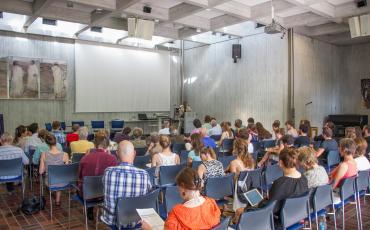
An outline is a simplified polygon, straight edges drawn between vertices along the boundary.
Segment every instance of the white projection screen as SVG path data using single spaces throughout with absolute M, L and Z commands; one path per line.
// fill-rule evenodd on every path
M 122 48 L 106 45 L 101 45 L 97 46 L 87 42 L 76 42 L 75 47 L 75 56 L 76 112 L 133 112 L 170 111 L 170 56 L 169 52 L 163 51 L 150 51 Z

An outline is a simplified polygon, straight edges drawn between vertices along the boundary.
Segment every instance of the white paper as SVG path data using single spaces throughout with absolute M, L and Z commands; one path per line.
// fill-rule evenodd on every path
M 141 219 L 147 223 L 151 226 L 153 230 L 163 230 L 164 228 L 164 222 L 158 214 L 153 208 L 149 208 L 151 209 L 136 209 L 137 212 Z

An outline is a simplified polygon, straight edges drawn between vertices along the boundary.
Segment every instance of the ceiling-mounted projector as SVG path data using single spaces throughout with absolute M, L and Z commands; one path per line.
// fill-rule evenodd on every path
M 151 40 L 153 35 L 154 31 L 155 22 L 151 20 L 138 19 L 134 18 L 128 18 L 128 36 L 131 37 L 139 38 L 149 40 Z
M 265 26 L 264 31 L 267 34 L 272 34 L 283 33 L 285 32 L 285 28 L 278 23 L 274 20 L 272 20 L 272 23 Z

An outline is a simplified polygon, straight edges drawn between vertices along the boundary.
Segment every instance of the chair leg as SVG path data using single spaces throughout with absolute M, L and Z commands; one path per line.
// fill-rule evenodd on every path
M 332 206 L 333 210 L 334 222 L 334 229 L 337 230 L 336 216 L 336 212 L 334 204 Z
M 84 200 L 84 206 L 85 220 L 85 226 L 86 230 L 88 230 L 88 225 L 87 214 L 87 210 L 86 203 Z
M 360 230 L 362 230 L 361 218 L 360 214 L 361 216 L 360 206 L 358 196 L 359 195 L 356 191 L 355 196 L 355 201 L 356 209 L 356 213 L 358 228 Z
M 71 200 L 70 196 L 71 192 L 69 188 L 68 195 L 68 229 L 70 229 L 70 223 L 71 209 Z
M 98 230 L 99 218 L 99 206 L 97 206 L 96 215 L 96 220 L 95 229 Z
M 317 230 L 319 229 L 318 218 L 317 212 L 315 212 L 315 215 L 316 227 Z
M 342 201 L 342 229 L 344 230 L 345 228 L 345 217 L 344 210 L 345 212 L 344 207 L 344 201 Z
M 52 198 L 51 190 L 49 188 L 49 193 L 50 207 L 50 219 L 52 222 L 52 213 L 53 215 L 52 210 L 53 212 Z

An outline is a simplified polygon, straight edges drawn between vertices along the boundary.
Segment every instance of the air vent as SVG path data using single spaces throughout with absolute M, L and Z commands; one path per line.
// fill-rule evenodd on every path
M 43 18 L 42 21 L 43 24 L 48 25 L 56 26 L 57 24 L 57 20 L 51 19 L 49 19 Z
M 102 33 L 102 27 L 98 27 L 94 26 L 93 28 L 92 26 L 90 30 L 93 32 Z

